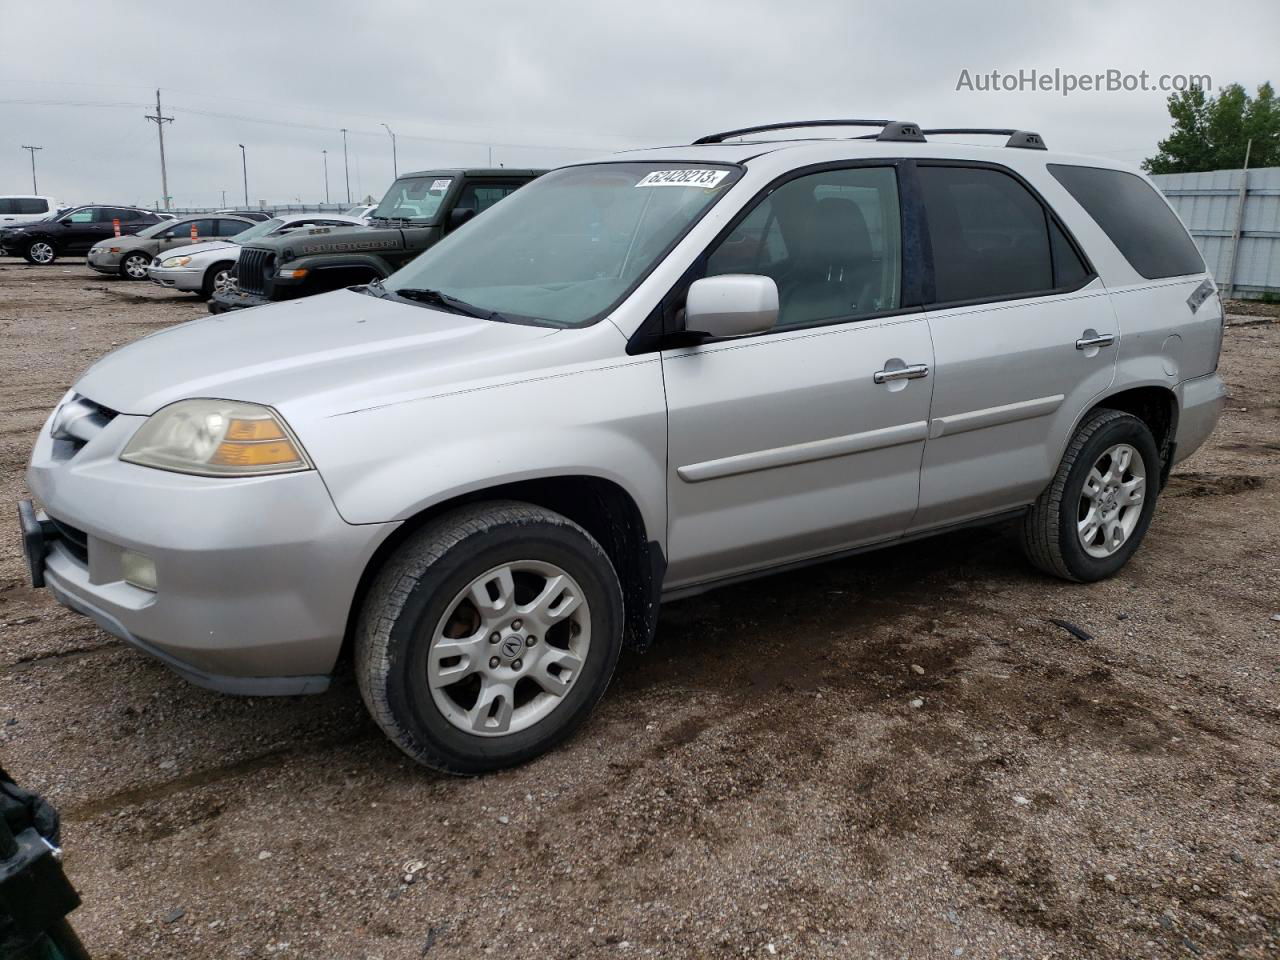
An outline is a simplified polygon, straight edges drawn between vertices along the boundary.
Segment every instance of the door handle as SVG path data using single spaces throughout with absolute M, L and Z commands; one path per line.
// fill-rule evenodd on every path
M 882 384 L 893 381 L 918 379 L 927 377 L 930 371 L 928 364 L 916 364 L 882 369 L 873 374 L 873 381 L 877 384 Z
M 1112 334 L 1099 334 L 1092 330 L 1086 330 L 1081 338 L 1075 341 L 1075 348 L 1078 350 L 1085 350 L 1092 347 L 1110 346 L 1114 341 L 1116 337 Z

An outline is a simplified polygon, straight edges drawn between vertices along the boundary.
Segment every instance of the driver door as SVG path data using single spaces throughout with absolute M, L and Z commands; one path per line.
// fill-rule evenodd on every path
M 921 458 L 927 433 L 933 354 L 927 322 L 920 311 L 903 312 L 901 231 L 895 167 L 859 166 L 800 176 L 770 191 L 707 256 L 707 274 L 754 273 L 772 277 L 778 285 L 781 305 L 777 327 L 763 334 L 664 351 L 662 358 L 668 405 L 668 588 L 688 586 L 898 537 L 917 509 Z

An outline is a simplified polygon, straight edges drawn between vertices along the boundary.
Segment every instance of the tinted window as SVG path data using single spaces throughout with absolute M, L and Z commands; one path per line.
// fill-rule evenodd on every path
M 462 192 L 456 205 L 457 208 L 472 209 L 480 213 L 518 189 L 522 184 L 478 183 L 467 183 Z
M 17 206 L 16 212 L 20 214 L 44 214 L 49 212 L 49 206 L 48 201 L 42 198 L 18 198 L 16 202 Z
M 0 215 L 11 214 L 15 214 L 19 212 L 17 206 L 18 201 L 16 199 L 4 198 L 0 198 Z
M 778 286 L 780 304 L 779 325 L 784 326 L 865 315 L 895 309 L 899 306 L 901 267 L 900 216 L 895 172 L 889 168 L 857 168 L 821 172 L 789 181 L 766 196 L 708 257 L 707 276 L 742 273 L 770 276 Z
M 941 303 L 1022 296 L 1054 289 L 1053 272 L 1047 218 L 1038 200 L 1014 178 L 999 171 L 980 168 L 922 166 L 919 175 L 931 240 L 935 278 L 935 300 Z
M 1048 169 L 1100 226 L 1134 269 L 1145 278 L 1152 279 L 1205 272 L 1205 264 L 1195 244 L 1175 214 L 1152 186 L 1139 176 L 1125 171 L 1057 164 L 1049 164 Z
M 1092 273 L 1076 251 L 1060 226 L 1050 218 L 1049 226 L 1054 278 L 1054 287 L 1058 289 L 1075 289 L 1081 286 Z
M 236 235 L 248 229 L 252 224 L 241 221 L 226 219 L 221 219 L 217 221 L 217 232 L 219 236 L 227 237 Z

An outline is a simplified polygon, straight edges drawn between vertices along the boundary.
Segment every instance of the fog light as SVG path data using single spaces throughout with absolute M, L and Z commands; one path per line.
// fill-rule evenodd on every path
M 125 582 L 141 589 L 153 592 L 157 591 L 157 576 L 155 564 L 150 558 L 136 552 L 125 550 L 121 556 L 121 563 Z

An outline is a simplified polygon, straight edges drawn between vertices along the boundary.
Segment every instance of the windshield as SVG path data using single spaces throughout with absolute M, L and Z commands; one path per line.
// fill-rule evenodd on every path
M 256 224 L 228 239 L 234 240 L 237 244 L 248 242 L 269 235 L 282 226 L 285 221 L 279 218 L 273 218 Z
M 591 324 L 613 308 L 737 179 L 741 171 L 727 166 L 648 163 L 606 163 L 563 168 L 531 182 L 385 280 L 385 290 L 435 290 L 482 310 L 563 327 Z
M 426 223 L 433 220 L 454 178 L 447 176 L 439 177 L 427 176 L 400 179 L 395 181 L 375 210 L 370 213 L 370 217 L 407 220 Z

